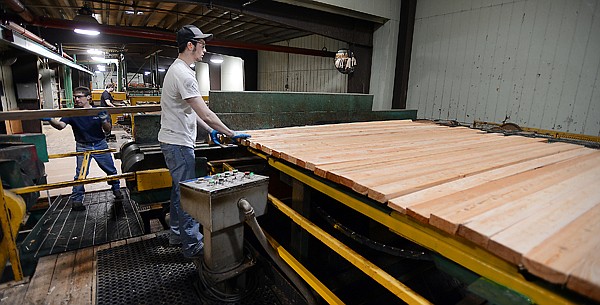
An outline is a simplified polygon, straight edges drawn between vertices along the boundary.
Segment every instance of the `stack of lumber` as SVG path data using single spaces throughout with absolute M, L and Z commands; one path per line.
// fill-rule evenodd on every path
M 600 302 L 600 187 L 600 151 L 569 143 L 549 143 L 544 139 L 488 133 L 463 127 L 448 127 L 404 120 L 296 127 L 249 131 L 252 137 L 243 144 L 311 171 L 316 175 L 352 189 L 413 218 L 451 234 L 463 237 L 516 265 L 523 265 L 531 273 L 552 283 L 560 284 Z

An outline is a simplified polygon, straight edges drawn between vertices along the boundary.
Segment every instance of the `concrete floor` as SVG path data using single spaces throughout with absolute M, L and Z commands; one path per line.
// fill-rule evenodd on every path
M 59 131 L 47 124 L 43 124 L 42 129 L 42 133 L 46 135 L 48 154 L 59 154 L 73 152 L 75 151 L 75 142 L 71 128 L 68 124 L 65 129 Z M 64 157 L 66 158 L 50 159 L 45 165 L 48 183 L 67 181 L 71 181 L 75 175 L 76 160 L 75 157 Z M 116 136 L 117 142 L 109 142 L 109 147 L 118 151 L 122 144 L 130 140 L 130 135 L 120 126 L 118 125 L 113 127 L 112 133 Z M 45 192 L 41 192 L 40 197 L 56 196 L 61 194 L 68 195 L 71 193 L 71 187 L 56 189 Z M 107 175 L 98 167 L 95 161 L 91 161 L 89 174 L 88 177 L 102 177 Z M 85 185 L 87 191 L 110 189 L 106 182 Z M 118 173 L 121 173 L 121 165 L 120 160 L 115 159 L 115 163 Z M 125 186 L 124 180 L 121 180 L 121 187 Z

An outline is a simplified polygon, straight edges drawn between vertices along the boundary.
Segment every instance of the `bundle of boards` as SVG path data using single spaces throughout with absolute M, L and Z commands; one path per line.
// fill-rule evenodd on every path
M 558 142 L 550 143 L 545 139 L 489 133 L 463 127 L 447 127 L 434 124 L 400 120 L 295 127 L 249 131 L 252 137 L 243 143 L 272 157 L 284 160 L 311 171 L 317 176 L 347 187 L 418 221 L 432 226 L 449 234 L 472 242 L 511 263 L 524 266 L 529 272 L 549 282 L 559 284 L 600 302 L 600 213 L 600 151 L 578 145 Z

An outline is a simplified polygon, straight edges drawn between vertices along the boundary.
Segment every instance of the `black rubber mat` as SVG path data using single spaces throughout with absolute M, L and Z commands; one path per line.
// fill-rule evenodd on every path
M 154 238 L 121 246 L 99 251 L 97 255 L 97 305 L 108 304 L 198 304 L 199 301 L 194 291 L 192 281 L 196 273 L 194 264 L 183 257 L 178 247 L 169 247 L 168 238 L 165 234 Z
M 72 211 L 68 196 L 58 197 L 53 203 L 21 244 L 21 255 L 29 259 L 33 259 L 52 254 L 64 252 L 109 242 L 143 235 L 143 224 L 139 214 L 137 204 L 129 199 L 129 194 L 126 189 L 122 189 L 123 199 L 120 203 L 114 201 L 114 196 L 110 190 L 85 193 L 83 203 L 86 208 L 85 211 Z
M 184 258 L 181 253 L 179 247 L 169 246 L 168 234 L 159 234 L 157 237 L 142 241 L 99 251 L 97 255 L 97 305 L 159 304 L 180 305 L 195 304 L 294 304 L 303 305 L 304 301 L 279 274 L 270 267 L 266 270 L 257 266 L 252 270 L 253 288 L 243 300 L 234 303 L 214 301 L 204 295 L 198 290 L 199 282 L 198 272 L 193 262 Z

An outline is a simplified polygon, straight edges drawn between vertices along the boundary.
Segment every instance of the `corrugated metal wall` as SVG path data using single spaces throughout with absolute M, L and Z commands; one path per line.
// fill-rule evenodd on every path
M 3 94 L 0 94 L 1 108 L 2 111 L 14 110 L 18 109 L 17 101 L 14 88 L 14 84 L 13 79 L 12 70 L 10 65 L 2 65 L 0 62 L 0 88 Z
M 347 93 L 347 75 L 341 74 L 335 69 L 333 58 L 328 58 L 304 55 L 290 54 L 276 52 L 258 51 L 258 90 L 271 91 L 314 92 L 322 92 Z M 341 48 L 349 48 L 347 43 L 317 35 L 312 35 L 283 42 L 277 43 L 277 45 L 320 50 L 324 48 L 334 52 Z
M 456 1 L 434 0 L 419 0 L 417 6 L 407 105 L 408 109 L 418 109 L 418 117 L 430 119 L 450 119 L 470 123 L 476 120 L 492 122 L 513 122 L 521 126 L 600 136 L 600 0 L 559 0 L 493 1 L 468 0 Z

